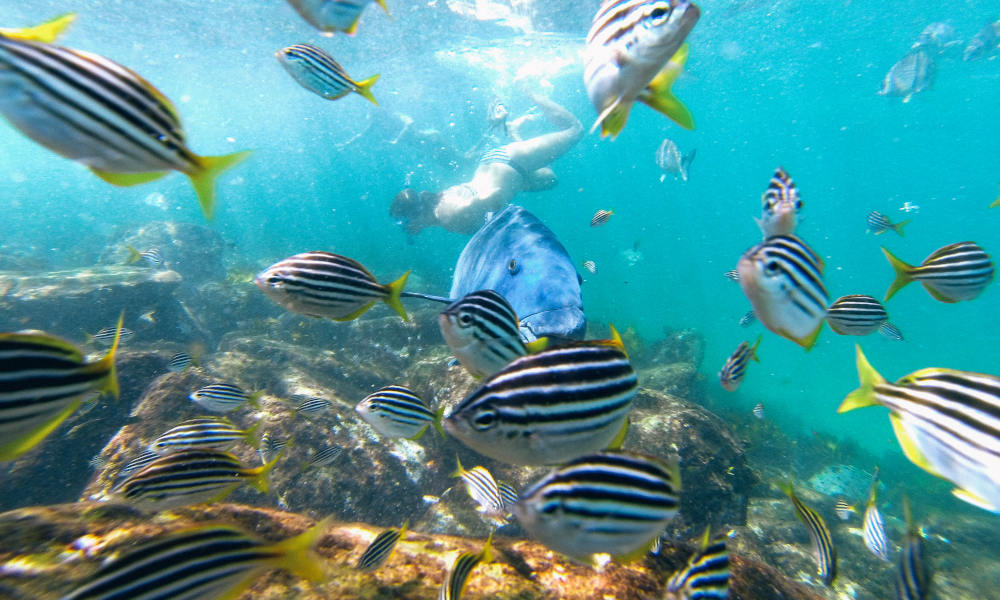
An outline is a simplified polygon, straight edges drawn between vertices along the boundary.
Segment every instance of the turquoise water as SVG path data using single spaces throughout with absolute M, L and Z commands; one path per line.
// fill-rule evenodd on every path
M 825 330 L 811 353 L 768 332 L 741 391 L 730 395 L 715 385 L 715 373 L 736 345 L 764 330 L 758 323 L 746 331 L 735 323 L 749 307 L 738 286 L 721 277 L 758 238 L 759 199 L 774 169 L 782 164 L 798 183 L 805 205 L 799 233 L 825 260 L 830 299 L 854 292 L 882 297 L 893 276 L 878 247 L 882 243 L 913 264 L 945 244 L 970 239 L 997 253 L 999 211 L 986 209 L 998 192 L 1000 59 L 961 62 L 959 47 L 938 58 L 935 86 L 908 102 L 876 95 L 883 77 L 929 22 L 946 20 L 964 42 L 1000 13 L 995 2 L 889 1 L 706 2 L 691 37 L 691 58 L 674 91 L 693 111 L 698 129 L 688 133 L 642 105 L 636 108 L 624 133 L 613 143 L 592 133 L 553 165 L 561 183 L 554 189 L 517 198 L 557 233 L 575 261 L 595 260 L 600 272 L 585 276 L 584 305 L 592 322 L 632 325 L 651 341 L 667 330 L 694 329 L 706 338 L 705 374 L 713 397 L 746 410 L 763 400 L 770 420 L 857 441 L 875 453 L 900 453 L 882 409 L 835 415 L 836 406 L 856 385 L 852 339 Z M 444 0 L 426 3 L 389 2 L 392 19 L 370 7 L 356 37 L 321 38 L 284 3 L 274 2 L 8 2 L 2 12 L 3 26 L 27 26 L 71 9 L 80 15 L 62 43 L 111 57 L 144 75 L 178 105 L 193 151 L 214 155 L 252 147 L 254 157 L 220 179 L 214 228 L 231 241 L 244 264 L 257 268 L 299 251 L 325 249 L 355 257 L 386 281 L 411 268 L 419 280 L 408 289 L 443 294 L 466 237 L 433 229 L 409 241 L 387 212 L 393 195 L 407 185 L 428 190 L 460 182 L 470 175 L 474 164 L 441 165 L 411 143 L 388 144 L 405 113 L 416 128 L 439 130 L 445 143 L 464 151 L 482 136 L 488 102 L 496 95 L 509 101 L 516 115 L 529 105 L 514 89 L 513 78 L 528 60 L 554 98 L 589 126 L 595 116 L 584 92 L 577 54 L 597 3 L 569 4 L 560 25 L 544 35 L 457 18 Z M 87 266 L 119 227 L 157 220 L 204 222 L 186 178 L 175 174 L 153 184 L 115 189 L 0 123 L 0 237 L 6 247 L 43 257 L 50 267 Z M 929 365 L 995 373 L 995 285 L 973 302 L 945 306 L 913 284 L 888 303 L 891 320 L 907 337 L 902 343 L 874 336 L 860 340 L 873 365 L 890 380 Z M 356 79 L 379 73 L 377 108 L 355 96 L 328 103 L 294 84 L 271 55 L 281 47 L 305 40 L 327 48 Z M 653 155 L 664 136 L 698 152 L 689 182 L 661 181 Z M 865 214 L 872 209 L 912 221 L 904 238 L 866 234 Z M 589 217 L 600 207 L 616 211 L 604 228 L 589 228 Z M 643 257 L 631 267 L 622 253 L 637 246 Z M 896 210 L 906 201 L 921 207 L 908 215 Z

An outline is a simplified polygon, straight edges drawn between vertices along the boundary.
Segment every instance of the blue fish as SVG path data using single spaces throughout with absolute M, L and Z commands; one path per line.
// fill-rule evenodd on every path
M 579 276 L 567 252 L 551 230 L 523 207 L 509 205 L 496 214 L 470 239 L 458 259 L 450 293 L 451 298 L 460 298 L 471 292 L 487 289 L 496 291 L 505 297 L 519 317 L 522 333 L 529 341 L 542 336 L 572 339 L 583 339 L 587 321 L 583 311 Z

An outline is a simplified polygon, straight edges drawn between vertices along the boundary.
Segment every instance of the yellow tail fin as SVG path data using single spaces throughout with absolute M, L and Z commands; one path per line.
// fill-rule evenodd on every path
M 762 333 L 750 348 L 750 358 L 756 362 L 760 363 L 760 361 L 756 353 L 756 350 L 760 343 L 762 339 Z
M 132 264 L 138 262 L 141 258 L 141 253 L 135 248 L 131 246 L 127 246 L 128 252 L 129 254 L 125 264 Z
M 690 130 L 695 128 L 693 117 L 684 104 L 674 96 L 671 90 L 673 84 L 680 75 L 687 60 L 689 52 L 689 44 L 683 44 L 663 68 L 649 84 L 644 92 L 639 95 L 637 99 L 670 118 L 683 128 Z
M 256 434 L 259 429 L 261 425 L 261 421 L 258 421 L 250 427 L 243 431 L 243 438 L 247 444 L 254 448 L 258 448 L 259 443 L 256 439 Z
M 371 90 L 371 88 L 379 78 L 380 74 L 376 74 L 362 81 L 355 82 L 357 93 L 368 100 L 375 105 L 379 106 Z
M 904 226 L 910 223 L 910 219 L 907 219 L 893 225 L 892 224 L 892 229 L 898 234 L 902 237 L 904 237 L 904 233 L 903 230 Z
M 883 246 L 882 250 L 896 274 L 896 278 L 890 286 L 883 301 L 886 302 L 901 289 L 913 281 L 911 274 L 913 270 L 912 266 L 900 260 Z
M 26 432 L 22 432 L 20 437 L 0 443 L 0 463 L 15 459 L 35 446 L 45 438 L 70 416 L 82 404 L 82 398 L 77 398 L 57 414 L 53 416 L 40 427 Z
M 76 13 L 69 12 L 56 17 L 46 22 L 36 26 L 12 30 L 0 29 L 0 34 L 8 37 L 26 40 L 50 43 L 54 41 L 76 18 Z
M 326 530 L 332 523 L 332 517 L 327 517 L 303 533 L 273 545 L 271 548 L 277 556 L 271 561 L 271 566 L 285 570 L 313 582 L 323 581 L 327 576 L 322 567 L 322 561 L 312 552 Z
M 224 155 L 198 157 L 199 171 L 188 175 L 192 183 L 206 219 L 211 219 L 214 213 L 215 191 L 215 181 L 221 173 L 235 166 L 244 160 L 250 155 L 252 151 L 241 151 Z
M 119 345 L 123 323 L 124 312 L 122 312 L 119 318 L 115 335 L 111 348 L 105 356 L 99 360 L 86 366 L 85 371 L 92 373 L 106 373 L 100 380 L 101 384 L 98 390 L 102 393 L 109 393 L 118 399 L 120 395 L 120 390 L 116 374 L 115 357 L 117 349 Z
M 402 317 L 404 321 L 408 321 L 409 319 L 405 310 L 401 303 L 400 294 L 404 286 L 411 271 L 407 271 L 403 276 L 386 286 L 389 291 L 388 297 L 383 301 L 394 310 Z
M 860 346 L 856 344 L 856 360 L 860 386 L 846 397 L 838 409 L 838 414 L 859 408 L 877 405 L 877 400 L 874 389 L 876 385 L 884 384 L 885 380 L 868 362 Z
M 267 476 L 283 453 L 284 448 L 270 461 L 259 467 L 247 470 L 247 474 L 250 478 L 249 483 L 255 488 L 262 493 L 268 493 L 269 489 L 269 484 Z

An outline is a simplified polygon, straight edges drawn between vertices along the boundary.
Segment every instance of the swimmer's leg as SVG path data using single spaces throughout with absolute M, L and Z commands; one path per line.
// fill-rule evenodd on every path
M 544 96 L 531 94 L 532 98 L 549 121 L 561 129 L 555 132 L 540 135 L 529 139 L 508 144 L 504 147 L 513 162 L 522 170 L 530 173 L 547 166 L 574 146 L 581 138 L 584 131 L 580 122 L 572 113 Z

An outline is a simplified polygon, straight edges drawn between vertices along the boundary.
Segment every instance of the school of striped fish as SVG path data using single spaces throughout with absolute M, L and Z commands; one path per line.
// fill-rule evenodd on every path
M 450 300 L 437 319 L 442 336 L 460 365 L 478 381 L 474 390 L 447 411 L 441 399 L 433 406 L 411 388 L 392 382 L 357 402 L 356 413 L 379 437 L 418 440 L 431 428 L 482 455 L 509 465 L 547 466 L 551 471 L 520 492 L 479 465 L 467 470 L 459 462 L 454 474 L 494 531 L 515 520 L 527 535 L 557 552 L 588 565 L 604 554 L 625 562 L 645 556 L 680 510 L 683 490 L 677 456 L 649 456 L 622 448 L 639 379 L 620 336 L 557 343 L 524 339 L 516 312 L 502 294 L 487 288 Z M 175 171 L 188 177 L 205 218 L 215 214 L 217 178 L 249 157 L 250 150 L 205 157 L 190 150 L 177 107 L 140 74 L 102 55 L 55 43 L 75 17 L 66 14 L 35 27 L 0 29 L 0 88 L 0 112 L 15 129 L 52 152 L 79 163 L 116 187 L 146 184 Z M 946 304 L 976 300 L 994 279 L 994 261 L 978 242 L 964 241 L 941 246 L 916 266 L 881 248 L 895 275 L 882 301 L 868 294 L 847 294 L 830 302 L 822 255 L 796 233 L 805 209 L 799 187 L 783 167 L 776 168 L 762 196 L 760 217 L 753 217 L 762 233 L 724 275 L 738 284 L 752 308 L 738 323 L 743 328 L 759 322 L 769 331 L 808 350 L 816 344 L 824 322 L 838 335 L 867 336 L 876 332 L 893 341 L 905 340 L 884 305 L 911 282 L 919 282 L 933 299 Z M 886 407 L 903 455 L 918 467 L 953 484 L 956 498 L 1000 515 L 1000 377 L 950 368 L 925 367 L 891 383 L 873 368 L 858 344 L 855 357 L 860 386 L 843 400 L 838 413 L 878 405 Z M 293 440 L 257 435 L 259 423 L 242 430 L 219 414 L 255 404 L 262 391 L 249 392 L 230 382 L 216 382 L 191 391 L 189 399 L 211 415 L 183 421 L 164 431 L 120 470 L 109 497 L 151 513 L 220 500 L 244 483 L 266 493 L 269 473 Z M 311 581 L 323 580 L 313 549 L 326 524 L 324 520 L 300 536 L 274 544 L 237 529 L 208 524 L 151 540 L 103 562 L 93 577 L 64 599 L 235 597 L 266 569 L 282 568 Z M 695 128 L 692 113 L 671 91 L 692 50 L 685 40 L 703 14 L 690 0 L 603 0 L 586 35 L 583 83 L 603 138 L 620 136 L 636 101 L 647 105 L 687 129 Z M 0 333 L 0 461 L 12 461 L 37 446 L 94 394 L 118 396 L 115 356 L 122 343 L 136 334 L 119 323 L 90 336 L 108 352 L 92 361 L 74 344 L 41 331 Z M 288 312 L 337 322 L 358 319 L 380 301 L 409 321 L 402 299 L 409 271 L 386 284 L 354 258 L 325 251 L 303 251 L 264 268 L 253 280 L 260 292 Z M 380 75 L 355 80 L 325 48 L 302 42 L 274 52 L 279 64 L 305 89 L 330 101 L 355 93 L 377 105 L 372 89 Z M 666 581 L 665 598 L 727 598 L 729 585 L 728 532 L 714 536 L 709 528 L 686 564 Z M 830 587 L 838 574 L 834 533 L 817 510 L 800 500 L 791 481 L 778 484 L 810 536 L 819 582 Z M 896 560 L 896 600 L 926 598 L 930 577 L 924 562 L 922 538 L 905 501 L 907 527 Z M 323 35 L 355 34 L 369 0 L 288 0 L 294 9 Z M 891 564 L 895 549 L 879 508 L 877 469 L 861 519 L 864 544 L 881 563 Z M 458 555 L 444 580 L 438 598 L 458 600 L 476 568 L 493 560 L 491 533 L 480 551 Z M 359 571 L 373 571 L 387 563 L 408 532 L 406 523 L 377 535 L 355 564 Z M 743 340 L 718 372 L 723 389 L 738 390 L 764 334 L 752 344 Z M 694 151 L 683 156 L 673 141 L 664 138 L 655 158 L 661 169 L 686 181 Z M 911 218 L 895 222 L 873 209 L 866 216 L 867 231 L 902 243 Z M 342 458 L 346 449 L 330 442 L 312 449 L 302 470 L 327 466 Z M 129 260 L 157 270 L 165 261 L 159 248 L 130 249 Z M 311 395 L 297 403 L 296 413 L 311 417 L 330 410 L 331 400 Z M 228 450 L 243 442 L 257 449 L 262 465 L 246 466 Z M 172 355 L 167 370 L 180 374 L 197 363 L 188 352 Z M 842 497 L 833 507 L 840 520 L 850 521 L 858 510 Z M 590 227 L 605 226 L 616 212 L 602 208 L 592 216 Z M 991 29 L 981 32 L 980 47 L 990 45 Z M 764 420 L 764 406 L 758 401 L 751 413 Z M 589 259 L 581 264 L 593 276 L 597 264 Z M 507 269 L 514 275 L 521 266 L 511 258 Z

